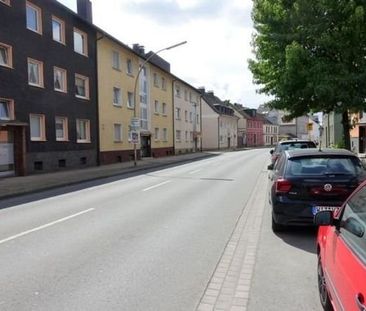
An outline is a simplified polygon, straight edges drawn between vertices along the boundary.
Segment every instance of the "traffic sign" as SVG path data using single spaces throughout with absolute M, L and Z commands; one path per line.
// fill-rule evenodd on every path
M 133 117 L 132 119 L 131 117 L 130 126 L 133 131 L 135 131 L 139 130 L 140 126 L 140 119 L 136 117 Z
M 139 141 L 139 133 L 136 131 L 131 131 L 131 142 L 135 144 L 137 144 Z

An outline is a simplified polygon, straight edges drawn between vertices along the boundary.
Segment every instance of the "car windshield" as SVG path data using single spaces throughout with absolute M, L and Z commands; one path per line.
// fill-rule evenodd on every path
M 360 174 L 363 170 L 361 163 L 357 158 L 349 157 L 302 157 L 300 158 L 295 158 L 289 159 L 287 170 L 287 174 L 292 176 L 311 175 L 317 176 L 332 175 L 356 175 Z
M 316 148 L 316 146 L 314 142 L 308 141 L 310 142 L 294 142 L 283 144 L 282 143 L 279 147 L 279 151 L 289 150 L 298 149 Z

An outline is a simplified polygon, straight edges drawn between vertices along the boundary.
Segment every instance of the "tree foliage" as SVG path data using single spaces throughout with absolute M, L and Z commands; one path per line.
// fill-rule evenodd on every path
M 349 149 L 349 130 L 348 111 L 354 112 L 365 109 L 366 83 L 366 0 L 255 0 L 252 15 L 256 32 L 253 36 L 253 45 L 256 59 L 248 62 L 254 77 L 254 82 L 260 85 L 259 92 L 271 95 L 273 100 L 268 103 L 271 107 L 288 111 L 291 117 L 301 116 L 309 112 L 328 112 L 333 111 L 341 113 L 346 145 Z

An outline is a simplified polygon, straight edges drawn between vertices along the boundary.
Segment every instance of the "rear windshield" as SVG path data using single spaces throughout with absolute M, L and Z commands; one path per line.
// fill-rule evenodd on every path
M 365 171 L 359 159 L 355 157 L 302 157 L 300 158 L 294 158 L 289 160 L 287 167 L 286 174 L 292 176 L 310 175 L 317 176 L 322 176 L 330 174 L 339 175 L 358 175 Z
M 316 147 L 315 143 L 311 141 L 307 142 L 299 142 L 293 141 L 295 142 L 291 142 L 284 144 L 280 144 L 279 147 L 279 151 L 289 150 L 298 149 L 316 148 Z

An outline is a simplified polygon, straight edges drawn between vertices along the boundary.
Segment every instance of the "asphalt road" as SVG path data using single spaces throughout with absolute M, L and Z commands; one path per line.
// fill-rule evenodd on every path
M 264 164 L 268 159 L 268 150 L 253 150 L 248 151 L 225 153 L 216 157 L 121 180 L 0 210 L 0 311 L 45 310 L 105 310 L 181 311 L 194 310 L 211 276 L 240 215 L 252 191 Z

